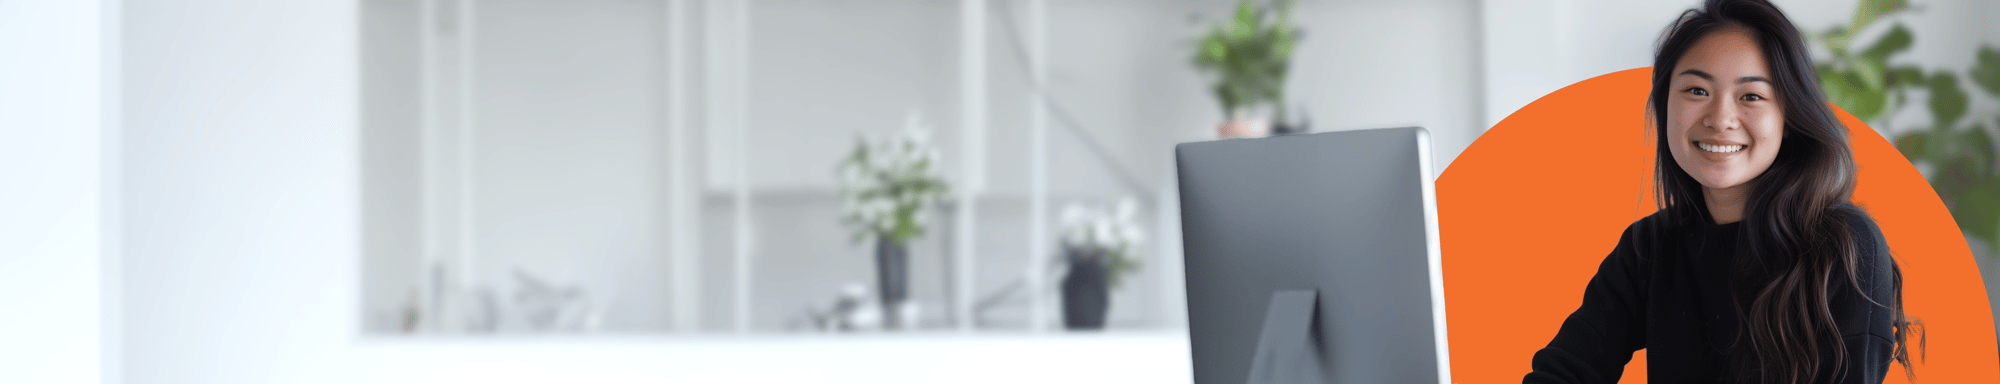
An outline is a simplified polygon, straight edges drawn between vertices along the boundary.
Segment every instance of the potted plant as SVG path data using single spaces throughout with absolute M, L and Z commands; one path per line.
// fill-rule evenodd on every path
M 871 239 L 875 241 L 878 289 L 886 328 L 900 327 L 899 309 L 908 295 L 908 245 L 911 240 L 923 234 L 927 223 L 925 217 L 928 208 L 942 201 L 948 194 L 949 186 L 937 171 L 937 152 L 929 142 L 928 131 L 917 114 L 912 112 L 899 132 L 878 143 L 859 137 L 854 150 L 838 164 L 837 171 L 843 199 L 842 222 L 852 230 L 855 243 Z
M 1975 64 L 1961 75 L 1951 69 L 1925 70 L 1917 65 L 1892 63 L 1890 59 L 1911 49 L 1915 39 L 1910 29 L 1898 23 L 1865 47 L 1855 38 L 1876 22 L 1894 22 L 1889 16 L 1908 10 L 1908 2 L 1893 0 L 1862 0 L 1856 8 L 1851 24 L 1833 27 L 1821 32 L 1801 31 L 1822 43 L 1832 55 L 1815 64 L 1822 86 L 1830 101 L 1858 118 L 1878 128 L 1886 127 L 1892 117 L 1906 110 L 1911 89 L 1925 93 L 1925 106 L 1931 114 L 1931 126 L 1905 130 L 1892 139 L 1895 145 L 1911 162 L 1928 168 L 1927 178 L 1972 243 L 1983 244 L 1989 257 L 2000 250 L 2000 166 L 1993 165 L 2000 157 L 1991 132 L 2000 128 L 2000 116 L 1971 114 L 1968 107 L 1972 94 L 1964 90 L 1965 80 L 1992 97 L 2000 97 L 2000 48 L 1982 45 L 1975 54 Z
M 1199 41 L 1193 60 L 1194 67 L 1203 72 L 1217 74 L 1212 90 L 1220 103 L 1227 120 L 1217 129 L 1223 138 L 1263 136 L 1271 131 L 1270 115 L 1276 113 L 1284 98 L 1283 88 L 1295 42 L 1301 32 L 1292 22 L 1292 4 L 1286 0 L 1276 12 L 1261 9 L 1251 0 L 1240 0 L 1231 19 L 1226 23 L 1215 25 L 1209 33 Z
M 1113 207 L 1080 203 L 1067 206 L 1061 216 L 1060 237 L 1062 252 L 1062 264 L 1067 266 L 1067 272 L 1061 282 L 1063 315 L 1065 328 L 1073 330 L 1091 330 L 1103 328 L 1109 303 L 1109 290 L 1121 285 L 1125 277 L 1138 269 L 1139 265 L 1136 248 L 1144 236 L 1136 219 L 1137 205 L 1130 199 L 1123 199 Z

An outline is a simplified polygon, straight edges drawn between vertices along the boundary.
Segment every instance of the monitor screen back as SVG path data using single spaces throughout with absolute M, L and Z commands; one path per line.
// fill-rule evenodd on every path
M 1273 291 L 1309 289 L 1319 292 L 1314 322 L 1324 376 L 1330 383 L 1441 383 L 1449 377 L 1444 335 L 1441 269 L 1438 259 L 1428 133 L 1420 128 L 1394 128 L 1188 143 L 1176 146 L 1185 255 L 1190 337 L 1196 384 L 1242 383 L 1246 381 Z

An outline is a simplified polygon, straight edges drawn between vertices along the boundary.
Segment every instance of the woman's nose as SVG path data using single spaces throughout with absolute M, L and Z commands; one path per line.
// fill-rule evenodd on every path
M 1711 103 L 1708 107 L 1704 119 L 1705 126 L 1719 130 L 1725 130 L 1740 129 L 1740 119 L 1736 116 L 1737 110 L 1728 101 Z

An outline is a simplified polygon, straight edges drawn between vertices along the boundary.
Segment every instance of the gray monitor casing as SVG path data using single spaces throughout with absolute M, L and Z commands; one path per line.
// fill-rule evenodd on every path
M 1187 143 L 1176 146 L 1193 371 L 1196 384 L 1243 383 L 1249 375 L 1274 292 L 1308 290 L 1318 292 L 1309 336 L 1317 349 L 1320 374 L 1329 383 L 1449 383 L 1449 367 L 1430 136 L 1423 128 L 1393 128 Z

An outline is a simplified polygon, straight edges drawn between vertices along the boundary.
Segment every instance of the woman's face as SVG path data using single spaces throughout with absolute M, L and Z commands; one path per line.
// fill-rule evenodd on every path
M 1729 28 L 1701 38 L 1675 64 L 1667 98 L 1666 129 L 1670 152 L 1681 168 L 1707 189 L 1737 189 L 1769 168 L 1778 153 L 1783 134 L 1783 112 L 1764 57 L 1752 36 L 1741 28 Z

